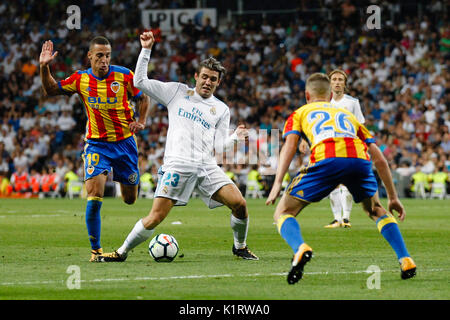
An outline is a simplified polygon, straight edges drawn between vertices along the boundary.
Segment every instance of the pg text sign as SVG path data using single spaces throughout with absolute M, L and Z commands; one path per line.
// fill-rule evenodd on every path
M 162 31 L 169 31 L 173 28 L 178 31 L 182 29 L 184 25 L 188 23 L 189 18 L 198 29 L 205 25 L 206 20 L 209 18 L 213 27 L 217 27 L 217 12 L 215 8 L 199 8 L 197 9 L 178 9 L 156 10 L 143 10 L 141 16 L 143 27 L 149 30 L 158 21 Z

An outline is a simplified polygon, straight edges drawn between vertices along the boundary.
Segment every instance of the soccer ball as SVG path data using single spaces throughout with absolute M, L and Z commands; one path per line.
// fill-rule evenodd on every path
M 159 234 L 152 239 L 149 244 L 149 253 L 152 258 L 157 262 L 169 262 L 173 261 L 177 254 L 178 254 L 179 248 L 177 241 L 172 235 L 164 234 Z

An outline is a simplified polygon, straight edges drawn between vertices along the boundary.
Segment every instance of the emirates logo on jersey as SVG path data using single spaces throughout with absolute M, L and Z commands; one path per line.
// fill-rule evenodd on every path
M 118 92 L 120 89 L 120 83 L 116 81 L 112 82 L 110 86 L 111 90 L 115 93 L 119 93 Z

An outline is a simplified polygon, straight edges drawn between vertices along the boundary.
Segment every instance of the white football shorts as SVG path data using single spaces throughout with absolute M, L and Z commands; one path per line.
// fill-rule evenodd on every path
M 221 188 L 233 182 L 218 165 L 210 165 L 199 168 L 190 168 L 186 166 L 163 166 L 158 169 L 158 182 L 154 197 L 162 197 L 171 199 L 177 201 L 175 206 L 183 206 L 187 204 L 193 192 L 197 192 L 201 199 L 211 209 L 224 205 L 210 198 Z

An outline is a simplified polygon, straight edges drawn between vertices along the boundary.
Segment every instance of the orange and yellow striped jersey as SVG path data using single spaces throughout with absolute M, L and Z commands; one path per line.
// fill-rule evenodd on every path
M 104 78 L 97 78 L 93 73 L 91 68 L 87 70 L 76 72 L 64 80 L 58 82 L 58 85 L 64 94 L 69 94 L 78 93 L 85 107 L 88 120 L 86 126 L 86 139 L 96 139 L 109 142 L 119 141 L 127 138 L 134 134 L 129 130 L 129 124 L 134 121 L 134 111 L 128 100 L 128 92 L 134 97 L 138 97 L 143 93 L 133 86 L 133 72 L 125 67 L 111 65 L 107 74 Z
M 283 132 L 283 138 L 290 134 L 296 134 L 306 139 L 311 148 L 310 163 L 314 163 L 329 158 L 341 157 L 348 158 L 357 158 L 369 160 L 369 156 L 367 152 L 367 144 L 376 142 L 373 137 L 364 125 L 360 124 L 354 115 L 348 110 L 334 106 L 327 102 L 314 102 L 305 105 L 293 112 L 286 121 Z

